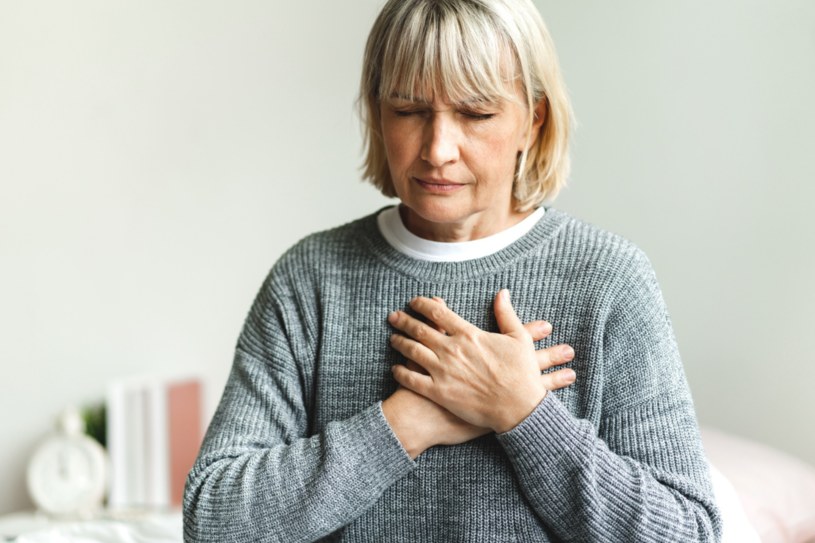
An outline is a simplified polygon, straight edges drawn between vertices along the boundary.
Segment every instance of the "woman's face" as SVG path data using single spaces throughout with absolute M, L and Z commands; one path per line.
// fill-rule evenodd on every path
M 525 107 L 518 89 L 518 101 L 501 100 L 496 102 L 472 101 L 454 103 L 438 97 L 415 101 L 394 95 L 380 104 L 382 132 L 388 163 L 396 194 L 405 206 L 404 218 L 408 229 L 422 237 L 439 241 L 464 241 L 494 234 L 520 221 L 527 213 L 519 214 L 513 210 L 512 187 L 518 154 L 531 144 L 527 137 L 530 111 Z M 536 134 L 543 120 L 543 111 L 539 111 L 531 133 Z

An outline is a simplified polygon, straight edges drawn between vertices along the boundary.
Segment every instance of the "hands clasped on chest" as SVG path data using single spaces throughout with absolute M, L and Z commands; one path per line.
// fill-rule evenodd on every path
M 574 350 L 564 343 L 535 351 L 534 342 L 547 337 L 552 331 L 551 325 L 544 321 L 521 322 L 511 305 L 509 293 L 505 288 L 496 295 L 494 309 L 500 333 L 487 332 L 470 323 L 448 308 L 441 298 L 418 297 L 411 300 L 409 307 L 427 319 L 426 323 L 401 311 L 392 312 L 387 319 L 399 333 L 391 336 L 391 345 L 407 359 L 407 364 L 392 366 L 394 378 L 402 386 L 383 403 L 383 413 L 412 459 L 434 445 L 462 443 L 493 431 L 499 433 L 511 430 L 527 417 L 543 399 L 548 391 L 566 387 L 575 382 L 574 370 L 566 369 L 544 374 L 540 372 L 574 359 Z

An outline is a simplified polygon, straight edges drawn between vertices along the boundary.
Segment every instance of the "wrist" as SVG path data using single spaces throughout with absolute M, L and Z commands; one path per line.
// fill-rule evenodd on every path
M 496 434 L 506 433 L 512 430 L 524 421 L 534 411 L 547 395 L 548 391 L 544 388 L 535 394 L 527 396 L 522 402 L 518 402 L 513 409 L 509 409 L 503 412 L 505 416 L 501 418 L 493 428 Z
M 404 395 L 397 393 L 382 401 L 382 410 L 385 418 L 400 443 L 412 460 L 414 460 L 433 444 L 428 442 L 428 438 L 422 424 L 416 424 L 416 418 L 409 410 L 409 405 L 403 401 Z

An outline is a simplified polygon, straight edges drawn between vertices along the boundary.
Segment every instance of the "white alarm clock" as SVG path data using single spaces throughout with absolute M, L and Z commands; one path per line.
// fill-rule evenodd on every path
M 97 442 L 84 434 L 84 423 L 77 409 L 67 409 L 60 418 L 59 431 L 39 445 L 29 463 L 27 473 L 27 483 L 30 496 L 39 509 L 54 516 L 76 518 L 87 518 L 101 508 L 106 491 L 108 474 L 108 461 L 104 448 Z

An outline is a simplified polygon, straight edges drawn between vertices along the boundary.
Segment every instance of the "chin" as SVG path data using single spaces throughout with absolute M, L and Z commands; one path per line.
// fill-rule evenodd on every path
M 441 202 L 433 202 L 416 205 L 407 204 L 403 202 L 402 205 L 407 209 L 409 214 L 424 221 L 439 224 L 452 224 L 459 223 L 465 220 L 473 214 L 462 211 L 459 206 L 452 205 Z

